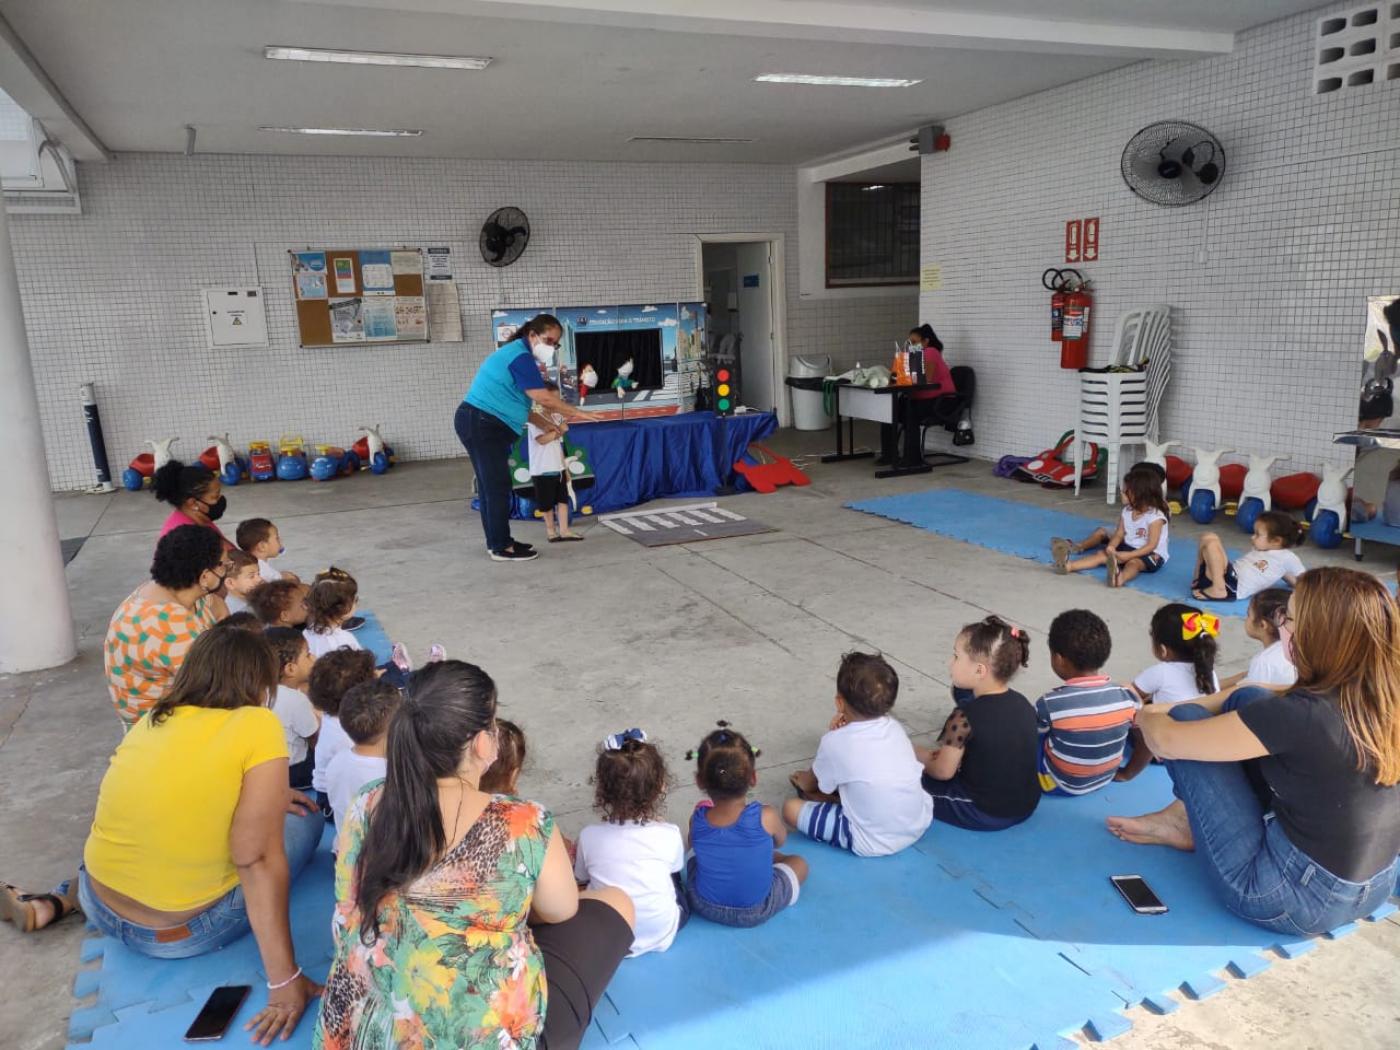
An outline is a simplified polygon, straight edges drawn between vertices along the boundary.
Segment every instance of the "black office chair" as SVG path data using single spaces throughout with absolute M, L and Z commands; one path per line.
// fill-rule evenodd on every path
M 971 426 L 971 409 L 975 398 L 976 380 L 975 370 L 968 366 L 952 366 L 950 372 L 956 392 L 933 399 L 928 403 L 921 429 L 920 448 L 924 447 L 928 430 L 934 427 L 941 427 L 953 435 L 953 444 L 960 446 L 973 444 L 975 440 Z M 935 465 L 949 465 L 968 462 L 968 457 L 946 452 L 936 452 L 927 456 L 931 461 L 936 459 Z

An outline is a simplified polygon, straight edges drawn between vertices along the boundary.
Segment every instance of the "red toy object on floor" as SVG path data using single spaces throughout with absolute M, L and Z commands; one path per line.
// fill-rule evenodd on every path
M 1168 487 L 1174 490 L 1179 490 L 1188 480 L 1192 474 L 1192 467 L 1190 463 L 1174 455 L 1166 455 L 1166 467 Z
M 1235 501 L 1240 498 L 1243 488 L 1244 477 L 1247 472 L 1247 468 L 1245 464 L 1236 463 L 1222 464 L 1219 469 L 1221 494 L 1223 500 Z
M 1270 489 L 1271 498 L 1276 507 L 1288 510 L 1302 510 L 1317 497 L 1321 481 L 1317 475 L 1309 473 L 1297 473 L 1274 480 Z
M 745 478 L 752 488 L 763 494 L 772 494 L 779 486 L 788 485 L 805 486 L 810 484 L 810 478 L 785 457 L 778 455 L 762 445 L 756 444 L 750 446 L 746 454 L 754 457 L 759 462 L 751 463 L 742 458 L 734 464 L 735 471 Z
M 1043 485 L 1059 487 L 1074 485 L 1075 467 L 1072 462 L 1066 462 L 1066 457 L 1072 452 L 1075 431 L 1067 431 L 1054 448 L 1045 450 L 1018 469 L 1023 473 Z M 1080 483 L 1094 480 L 1099 468 L 1099 446 L 1093 442 L 1085 442 L 1084 459 Z

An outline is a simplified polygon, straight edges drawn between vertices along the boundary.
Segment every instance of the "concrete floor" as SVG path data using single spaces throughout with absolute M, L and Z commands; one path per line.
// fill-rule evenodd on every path
M 522 791 L 553 809 L 571 834 L 589 820 L 589 778 L 596 741 L 610 731 L 640 723 L 664 746 L 677 782 L 669 802 L 671 819 L 682 821 L 698 796 L 680 756 L 722 717 L 742 728 L 762 751 L 759 794 L 775 805 L 785 797 L 787 772 L 807 765 L 829 717 L 837 658 L 850 648 L 881 649 L 896 663 L 903 684 L 896 711 L 918 740 L 933 737 L 950 707 L 946 661 L 957 627 L 993 611 L 1008 616 L 1032 632 L 1034 660 L 1015 685 L 1031 697 L 1053 684 L 1042 640 L 1051 618 L 1064 608 L 1088 603 L 1108 620 L 1117 642 L 1109 671 L 1126 680 L 1149 662 L 1145 625 L 1159 599 L 1130 590 L 1111 592 L 1086 579 L 1063 579 L 1018 560 L 842 508 L 848 499 L 953 485 L 1038 504 L 1071 503 L 1074 497 L 995 479 L 984 462 L 945 468 L 923 477 L 876 481 L 868 461 L 823 466 L 810 457 L 811 487 L 733 497 L 725 504 L 780 530 L 770 534 L 651 551 L 589 523 L 587 543 L 547 549 L 534 564 L 500 566 L 485 559 L 478 523 L 464 505 L 466 460 L 404 465 L 383 478 L 366 474 L 328 484 L 241 486 L 229 492 L 229 519 L 264 515 L 277 522 L 288 550 L 285 566 L 305 576 L 333 561 L 358 576 L 364 603 L 417 654 L 434 641 L 489 670 L 499 684 L 503 713 L 524 724 L 531 748 Z M 148 494 L 60 497 L 61 535 L 88 539 L 67 570 L 81 643 L 79 659 L 63 669 L 0 680 L 0 879 L 39 888 L 73 872 L 86 836 L 98 784 L 119 734 L 101 675 L 100 646 L 111 610 L 144 576 L 163 511 Z M 1400 1041 L 1400 927 L 1385 921 L 1245 982 L 1165 1018 L 1133 1010 L 1134 1030 L 1114 1043 L 1121 1048 L 1202 1047 L 1396 1047 Z M 49 1050 L 63 1045 L 82 926 L 73 921 L 28 939 L 0 926 L 0 1048 Z M 1233 617 L 1222 629 L 1222 674 L 1243 668 L 1254 649 Z M 824 450 L 832 435 L 783 433 L 773 444 L 795 456 Z M 1200 528 L 1174 521 L 1175 554 L 1187 558 Z M 1329 553 L 1304 549 L 1308 563 L 1352 563 L 1345 550 Z M 1110 521 L 1100 489 L 1083 497 L 1083 509 Z M 1393 563 L 1379 550 L 1364 567 L 1390 573 Z M 523 536 L 541 543 L 542 528 L 527 524 Z

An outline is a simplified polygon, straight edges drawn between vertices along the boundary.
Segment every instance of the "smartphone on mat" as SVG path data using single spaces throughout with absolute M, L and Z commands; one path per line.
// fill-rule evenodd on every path
M 251 990 L 250 985 L 222 986 L 213 990 L 195 1019 L 184 1035 L 186 1042 L 219 1041 L 226 1033 Z
M 1139 914 L 1160 914 L 1168 912 L 1168 908 L 1148 885 L 1141 875 L 1136 874 L 1112 875 L 1110 881 L 1133 910 Z

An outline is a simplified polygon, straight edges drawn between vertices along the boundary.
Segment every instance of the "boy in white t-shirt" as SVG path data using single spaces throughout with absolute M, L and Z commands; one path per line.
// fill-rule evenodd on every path
M 844 655 L 837 675 L 836 714 L 822 738 L 811 769 L 794 773 L 790 779 L 800 796 L 783 804 L 783 820 L 801 833 L 866 857 L 894 854 L 921 838 L 933 819 L 933 800 L 921 787 L 922 766 L 902 725 L 890 716 L 899 688 L 896 671 L 879 655 L 854 652 Z
M 286 627 L 272 627 L 264 629 L 264 636 L 272 646 L 279 662 L 280 674 L 277 694 L 272 707 L 283 727 L 289 752 L 289 785 L 300 792 L 312 790 L 314 755 L 311 750 L 320 727 L 321 719 L 306 693 L 315 658 L 311 654 L 301 631 Z
M 1301 524 L 1285 511 L 1272 510 L 1258 515 L 1254 524 L 1249 551 L 1231 563 L 1222 541 L 1216 533 L 1206 533 L 1199 543 L 1193 597 L 1205 601 L 1229 601 L 1250 599 L 1257 593 L 1283 582 L 1291 587 L 1305 568 L 1299 557 L 1289 548 L 1301 542 L 1304 534 Z
M 663 810 L 668 776 L 663 757 L 640 729 L 631 729 L 606 739 L 595 769 L 595 808 L 605 820 L 582 829 L 577 840 L 574 871 L 577 880 L 592 891 L 606 886 L 621 888 L 631 897 L 635 907 L 634 938 L 628 957 L 667 949 L 690 915 L 681 880 L 685 849 L 679 826 L 658 819 Z
M 326 771 L 326 789 L 336 826 L 343 826 L 345 816 L 359 791 L 367 784 L 386 777 L 387 734 L 390 721 L 402 701 L 400 689 L 380 678 L 351 687 L 342 700 L 338 717 L 342 728 L 353 745 L 336 753 Z
M 528 419 L 526 441 L 531 479 L 534 487 L 534 502 L 542 517 L 549 542 L 570 542 L 582 540 L 583 537 L 569 530 L 569 504 L 563 436 L 568 428 L 561 415 L 535 412 Z
M 316 659 L 308 680 L 308 697 L 321 716 L 321 725 L 314 749 L 315 767 L 312 776 L 312 784 L 323 814 L 329 820 L 333 820 L 333 812 L 330 806 L 326 775 L 330 764 L 339 753 L 352 747 L 353 743 L 341 725 L 338 717 L 344 696 L 355 686 L 376 680 L 376 672 L 373 655 L 366 650 L 344 648 L 334 650 Z

